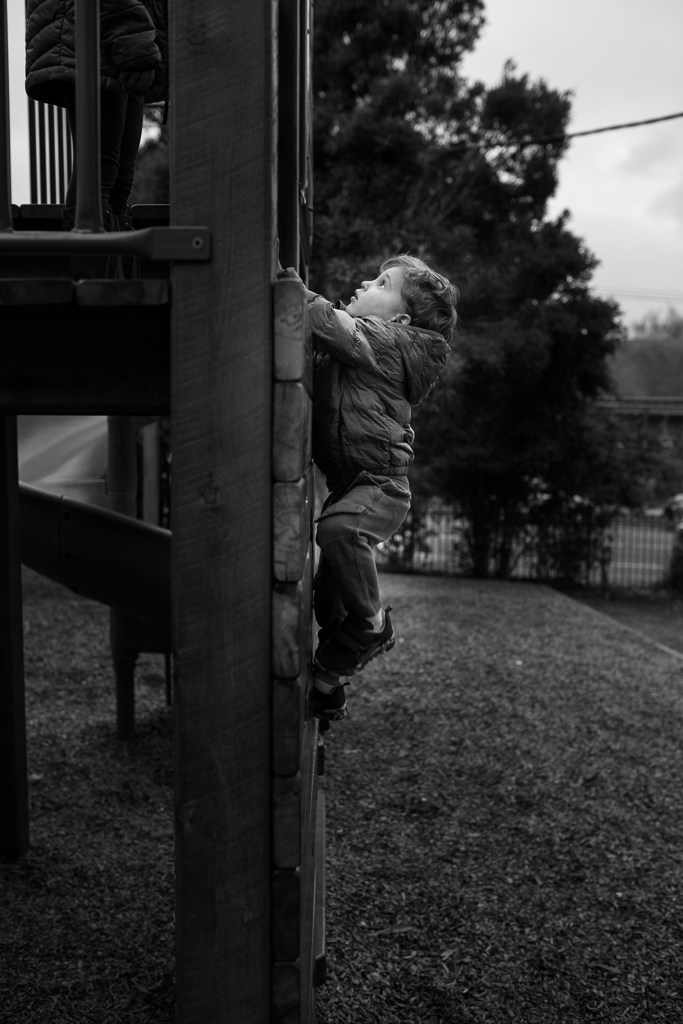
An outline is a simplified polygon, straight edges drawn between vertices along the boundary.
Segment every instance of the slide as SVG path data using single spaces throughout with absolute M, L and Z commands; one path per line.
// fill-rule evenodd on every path
M 104 476 L 106 470 L 107 418 L 99 416 L 19 416 L 20 511 L 22 562 L 28 567 L 79 594 L 126 612 L 169 636 L 171 620 L 170 531 L 103 508 L 106 502 Z
M 19 477 L 22 482 L 55 493 L 103 507 L 107 506 L 105 479 L 107 460 L 107 417 L 99 415 L 82 416 L 52 415 L 21 415 L 17 417 L 18 441 Z

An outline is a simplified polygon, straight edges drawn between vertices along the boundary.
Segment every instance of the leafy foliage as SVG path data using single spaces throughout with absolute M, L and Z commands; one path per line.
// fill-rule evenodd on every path
M 332 298 L 344 298 L 389 255 L 407 250 L 429 261 L 461 288 L 460 329 L 448 369 L 431 399 L 416 412 L 417 460 L 411 481 L 419 494 L 436 494 L 457 502 L 471 521 L 473 571 L 481 576 L 488 573 L 494 549 L 496 573 L 506 575 L 514 539 L 522 528 L 539 478 L 558 506 L 577 495 L 605 509 L 640 503 L 654 454 L 625 442 L 617 422 L 595 408 L 595 400 L 611 390 L 610 362 L 623 339 L 616 304 L 593 297 L 588 288 L 597 261 L 568 226 L 568 213 L 550 220 L 546 205 L 556 190 L 571 97 L 529 77 L 508 62 L 495 88 L 465 81 L 458 70 L 461 56 L 474 45 L 482 25 L 482 3 L 455 0 L 422 4 L 406 0 L 385 0 L 379 5 L 321 0 L 316 4 L 315 95 L 316 241 L 311 285 Z

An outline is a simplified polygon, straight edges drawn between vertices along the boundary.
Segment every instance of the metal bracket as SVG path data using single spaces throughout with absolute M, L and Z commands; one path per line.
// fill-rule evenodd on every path
M 116 255 L 137 257 L 154 261 L 195 262 L 205 262 L 211 259 L 211 233 L 207 227 L 172 227 L 155 227 L 123 232 L 94 232 L 80 231 L 58 232 L 4 231 L 0 233 L 0 255 L 23 255 L 46 254 L 75 255 Z

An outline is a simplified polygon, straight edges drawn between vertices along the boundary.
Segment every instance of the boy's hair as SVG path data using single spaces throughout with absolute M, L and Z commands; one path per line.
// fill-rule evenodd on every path
M 420 259 L 406 254 L 401 254 L 386 260 L 380 268 L 380 274 L 391 267 L 400 267 L 404 274 L 401 295 L 413 325 L 438 332 L 448 341 L 452 339 L 457 319 L 456 307 L 460 292 L 442 275 L 434 271 Z

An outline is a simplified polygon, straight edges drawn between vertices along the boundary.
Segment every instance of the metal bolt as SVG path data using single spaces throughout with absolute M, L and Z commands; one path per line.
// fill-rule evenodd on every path
M 192 247 L 198 250 L 204 248 L 204 242 L 202 238 L 197 236 L 192 239 Z

